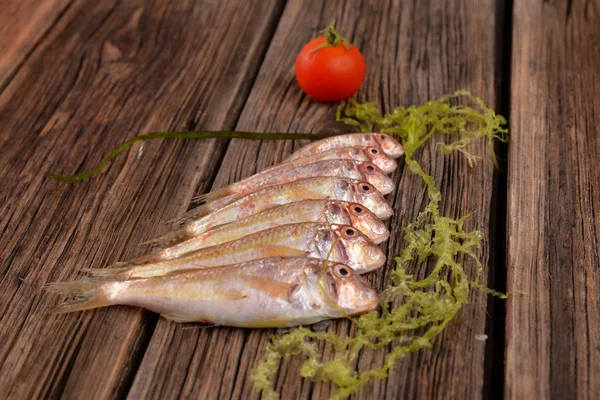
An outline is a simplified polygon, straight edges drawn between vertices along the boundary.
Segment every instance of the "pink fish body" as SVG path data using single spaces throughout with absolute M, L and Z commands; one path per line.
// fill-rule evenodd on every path
M 387 155 L 378 147 L 353 146 L 353 147 L 336 148 L 328 151 L 288 161 L 283 162 L 240 181 L 197 197 L 198 200 L 206 200 L 210 201 L 233 194 L 240 193 L 244 193 L 268 180 L 280 175 L 287 171 L 301 167 L 321 161 L 332 160 L 352 160 L 372 163 L 386 173 L 391 173 L 397 168 L 397 164 L 395 160 Z
M 334 200 L 304 200 L 275 207 L 234 222 L 217 227 L 185 241 L 157 252 L 151 253 L 125 263 L 118 263 L 118 266 L 146 264 L 178 258 L 200 249 L 225 243 L 261 231 L 283 225 L 310 222 L 318 222 L 332 224 L 350 225 L 358 229 L 377 245 L 389 238 L 389 232 L 385 224 L 365 207 L 357 203 Z
M 331 151 L 333 149 L 355 146 L 365 146 L 378 147 L 382 149 L 384 153 L 393 158 L 397 158 L 403 155 L 404 151 L 402 145 L 391 136 L 383 133 L 357 133 L 353 134 L 346 134 L 335 136 L 310 143 L 290 155 L 285 161 L 291 161 L 299 158 Z
M 300 256 L 327 259 L 348 265 L 359 273 L 364 273 L 381 267 L 386 261 L 385 255 L 380 248 L 354 227 L 343 225 L 332 225 L 312 222 L 306 223 L 285 225 L 262 231 L 222 244 L 201 249 L 180 258 L 154 263 L 114 268 L 88 269 L 87 271 L 91 276 L 112 279 L 130 279 L 164 275 L 184 270 L 233 264 L 273 256 Z
M 365 181 L 373 185 L 378 191 L 384 195 L 391 193 L 395 188 L 395 182 L 389 177 L 377 166 L 369 162 L 364 162 L 352 160 L 337 160 L 329 160 L 319 161 L 292 169 L 279 174 L 267 175 L 263 181 L 257 182 L 253 185 L 244 187 L 238 187 L 235 192 L 223 197 L 210 200 L 210 193 L 207 197 L 207 204 L 201 206 L 196 209 L 198 212 L 207 213 L 215 211 L 251 193 L 267 187 L 296 181 L 296 180 L 314 177 L 339 177 Z M 221 191 L 219 195 L 229 193 L 228 191 Z
M 375 309 L 380 302 L 377 293 L 367 285 L 366 280 L 345 265 L 308 258 L 285 258 L 277 257 L 251 261 L 235 265 L 188 271 L 165 276 L 131 280 L 61 282 L 48 285 L 47 289 L 60 293 L 75 295 L 74 300 L 69 300 L 59 306 L 54 312 L 64 313 L 115 305 L 126 305 L 142 307 L 161 314 L 165 318 L 180 322 L 197 322 L 227 326 L 260 328 L 265 327 L 286 327 L 311 324 L 322 320 L 359 314 Z
M 327 177 L 316 177 L 303 179 L 285 184 L 268 187 L 252 193 L 216 211 L 188 222 L 183 227 L 156 240 L 163 245 L 172 245 L 194 237 L 212 228 L 241 219 L 279 205 L 310 199 L 319 199 L 342 200 L 362 204 L 379 218 L 384 220 L 392 216 L 392 210 L 383 196 L 370 183 L 345 178 Z M 194 209 L 190 213 L 194 215 Z

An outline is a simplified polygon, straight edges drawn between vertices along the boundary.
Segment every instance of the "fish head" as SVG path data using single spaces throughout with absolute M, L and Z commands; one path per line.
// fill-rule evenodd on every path
M 386 195 L 394 191 L 395 187 L 395 183 L 382 169 L 378 167 L 374 164 L 369 162 L 362 162 L 356 166 L 360 177 L 358 179 L 366 181 L 372 184 L 378 191 L 384 195 Z
M 336 224 L 353 225 L 351 216 L 347 209 L 345 205 L 350 203 L 344 201 L 334 200 L 328 200 L 325 204 L 324 213 L 326 220 L 327 224 Z
M 333 231 L 333 237 L 329 241 L 333 247 L 331 258 L 338 262 L 343 262 L 353 267 L 356 272 L 361 273 L 365 273 L 381 267 L 385 264 L 386 260 L 385 254 L 378 246 L 359 230 L 349 225 L 337 225 L 333 224 L 330 229 Z M 322 256 L 326 256 L 325 252 L 322 250 Z
M 366 207 L 361 204 L 350 202 L 334 200 L 329 200 L 325 205 L 324 214 L 328 224 L 350 225 L 358 229 L 372 241 L 377 244 L 381 243 L 389 238 L 390 233 L 385 224 L 373 213 Z
M 397 162 L 391 157 L 384 153 L 382 149 L 378 147 L 374 146 L 370 146 L 362 149 L 364 157 L 371 162 L 377 166 L 386 173 L 390 173 L 394 171 L 397 167 Z
M 339 166 L 341 174 L 340 176 L 342 176 L 353 179 L 360 179 L 361 173 L 358 167 L 359 163 L 354 159 L 340 159 L 335 161 Z M 355 154 L 352 151 L 351 154 Z
M 388 155 L 393 158 L 398 158 L 404 154 L 404 150 L 402 145 L 395 139 L 391 135 L 380 133 L 375 133 L 374 136 L 380 148 Z
M 366 280 L 350 267 L 343 264 L 326 262 L 324 265 L 325 270 L 320 279 L 320 285 L 324 292 L 324 295 L 331 301 L 327 301 L 330 317 L 338 317 L 351 316 L 374 310 L 378 307 L 380 301 L 377 292 L 371 288 Z
M 364 205 L 379 218 L 383 220 L 390 218 L 393 212 L 391 207 L 381 193 L 374 188 L 376 187 L 365 181 L 356 181 L 351 184 L 352 188 L 351 193 L 352 201 Z
M 389 238 L 390 233 L 385 224 L 372 212 L 366 207 L 360 204 L 351 202 L 344 202 L 343 208 L 350 221 L 350 223 L 338 222 L 344 224 L 351 225 L 359 230 L 364 234 L 372 241 L 377 244 L 381 243 Z

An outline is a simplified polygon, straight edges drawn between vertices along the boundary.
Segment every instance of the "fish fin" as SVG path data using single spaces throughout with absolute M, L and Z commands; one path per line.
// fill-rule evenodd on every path
M 181 329 L 205 329 L 218 327 L 221 325 L 215 324 L 211 324 L 198 322 L 194 321 L 195 322 L 190 322 L 180 328 Z
M 262 253 L 267 257 L 274 257 L 278 256 L 285 257 L 304 257 L 309 256 L 310 252 L 288 247 L 284 246 L 274 245 L 267 245 L 262 247 Z
M 135 259 L 128 261 L 121 261 L 113 263 L 109 268 L 118 268 L 133 265 L 133 262 Z
M 301 285 L 297 284 L 295 284 L 289 288 L 287 295 L 288 299 L 288 302 L 292 303 L 295 294 L 297 294 L 301 288 Z
M 130 272 L 136 266 L 128 265 L 120 267 L 98 268 L 82 268 L 81 271 L 86 273 L 90 277 L 104 279 L 127 279 L 129 276 L 128 272 Z
M 283 328 L 293 326 L 293 322 L 292 318 L 288 317 L 275 317 L 271 318 L 258 319 L 249 321 L 242 326 L 248 328 Z
M 202 194 L 192 198 L 192 201 L 201 203 L 203 202 L 208 203 L 217 199 L 228 196 L 234 193 L 234 192 L 230 186 L 225 186 L 227 187 L 220 188 L 207 193 Z
M 168 224 L 175 228 L 183 226 L 189 222 L 200 218 L 204 215 L 200 214 L 196 215 L 196 212 L 199 208 L 201 211 L 204 206 L 205 205 L 201 205 L 190 210 L 181 215 L 180 217 L 167 221 L 167 225 Z
M 117 262 L 111 265 L 109 268 L 116 268 L 135 265 L 140 265 L 159 262 L 164 260 L 161 256 L 162 252 L 158 251 L 159 252 L 154 252 L 137 257 L 130 260 Z
M 64 282 L 55 282 L 46 284 L 44 288 L 48 291 L 61 294 L 76 295 L 76 297 L 65 301 L 51 312 L 58 314 L 86 310 L 103 307 L 111 305 L 103 290 L 103 285 L 107 282 L 97 281 L 87 281 Z
M 311 329 L 315 332 L 323 332 L 327 330 L 331 324 L 331 320 L 326 319 L 312 324 Z
M 330 195 L 319 192 L 318 189 L 314 191 L 305 190 L 306 195 L 305 199 L 316 200 L 322 200 L 333 199 Z
M 205 204 L 197 206 L 186 212 L 179 218 L 173 221 L 174 225 L 179 226 L 177 225 L 182 225 L 189 221 L 201 218 L 216 210 L 214 210 L 210 203 L 205 203 Z
M 170 314 L 160 314 L 161 316 L 170 321 L 173 321 L 179 323 L 201 322 L 204 322 L 202 321 L 197 321 L 191 318 L 187 317 L 181 317 L 176 315 Z
M 205 267 L 200 265 L 195 268 L 175 269 L 160 275 L 154 275 L 157 276 L 174 276 L 178 275 L 192 272 L 196 272 L 203 269 L 209 268 L 210 267 Z
M 300 288 L 300 285 L 266 278 L 257 277 L 253 277 L 246 280 L 246 286 L 255 290 L 267 292 L 269 296 L 274 299 L 278 298 L 292 304 L 295 295 Z M 238 298 L 243 298 L 247 296 L 243 296 Z
M 186 227 L 183 227 L 172 231 L 162 236 L 142 243 L 142 245 L 146 245 L 150 244 L 154 245 L 158 245 L 162 247 L 168 247 L 182 242 L 186 240 L 190 239 L 196 235 L 187 231 Z
M 174 269 L 167 272 L 147 275 L 144 275 L 144 271 L 143 267 L 153 265 L 151 264 L 146 264 L 144 265 L 131 265 L 123 267 L 111 268 L 85 268 L 81 270 L 88 274 L 89 278 L 100 280 L 127 280 L 132 279 L 165 276 L 172 276 L 197 271 L 208 267 L 206 267 L 199 265 L 194 268 L 186 268 Z
M 166 223 L 172 227 L 177 228 L 183 226 L 189 222 L 199 219 L 211 213 L 211 208 L 209 203 L 206 203 L 195 207 L 187 211 L 180 216 L 176 218 L 167 221 Z

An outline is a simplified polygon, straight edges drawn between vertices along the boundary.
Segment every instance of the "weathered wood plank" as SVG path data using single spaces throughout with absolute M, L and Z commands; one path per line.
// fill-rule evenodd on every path
M 183 212 L 194 192 L 211 181 L 228 143 L 224 141 L 142 143 L 115 161 L 107 172 L 80 184 L 60 184 L 41 177 L 45 171 L 72 173 L 92 167 L 127 137 L 154 130 L 182 130 L 188 128 L 231 129 L 236 122 L 282 8 L 281 1 L 163 2 L 127 1 L 90 2 L 65 16 L 18 72 L 0 98 L 0 181 L 0 344 L 0 392 L 8 398 L 114 398 L 126 392 L 157 317 L 131 308 L 114 308 L 57 317 L 49 313 L 59 299 L 40 290 L 45 282 L 77 278 L 79 267 L 100 266 L 150 250 L 138 244 L 168 229 L 164 222 Z
M 7 0 L 2 2 L 0 13 L 0 89 L 4 86 L 7 80 L 12 76 L 28 55 L 60 17 L 72 2 L 72 0 L 53 0 L 49 1 L 27 0 Z
M 599 247 L 600 173 L 595 163 L 600 155 L 600 132 L 598 128 L 600 117 L 600 46 L 600 1 L 568 2 L 524 1 L 516 0 L 514 14 L 511 103 L 511 141 L 509 149 L 508 224 L 508 289 L 521 289 L 527 294 L 511 298 L 507 304 L 506 398 L 531 398 L 596 399 L 600 397 L 600 270 Z
M 374 100 L 387 110 L 399 104 L 420 103 L 463 87 L 480 95 L 491 105 L 495 104 L 498 71 L 494 63 L 497 52 L 495 36 L 496 11 L 493 2 L 460 1 L 449 7 L 438 2 L 397 1 L 381 2 L 344 2 L 290 1 L 287 5 L 247 104 L 237 125 L 237 130 L 323 132 L 349 129 L 333 122 L 336 105 L 320 104 L 305 98 L 294 81 L 293 66 L 296 52 L 335 16 L 347 35 L 364 52 L 368 67 L 367 79 L 358 96 L 359 100 Z M 129 394 L 130 399 L 145 398 L 257 398 L 248 377 L 274 330 L 209 329 L 189 329 L 160 319 Z M 471 303 L 431 350 L 411 357 L 396 368 L 389 380 L 370 384 L 358 398 L 476 398 L 482 394 L 485 344 L 474 339 L 475 334 L 484 333 L 486 296 L 475 292 Z M 418 156 L 426 169 L 435 175 L 444 195 L 443 213 L 457 218 L 471 211 L 477 211 L 469 226 L 488 232 L 494 169 L 489 161 L 471 170 L 460 156 L 443 157 L 432 144 Z M 234 139 L 228 149 L 213 187 L 219 187 L 240 179 L 277 162 L 292 150 L 292 142 L 249 142 Z M 391 222 L 393 234 L 387 248 L 391 257 L 401 250 L 402 227 L 416 216 L 426 201 L 423 184 L 417 178 L 401 170 L 394 174 L 400 188 L 392 199 L 396 213 Z M 331 387 L 311 384 L 298 378 L 298 360 L 284 361 L 276 386 L 284 398 L 326 398 L 331 392 Z M 382 353 L 374 355 L 364 354 L 359 361 L 362 368 L 382 362 Z M 384 269 L 368 277 L 376 287 L 383 287 L 388 277 Z M 349 328 L 347 321 L 335 321 L 330 329 L 345 333 Z M 490 266 L 488 241 L 482 248 L 482 258 L 486 267 Z M 476 153 L 484 157 L 488 154 L 485 143 L 475 146 Z

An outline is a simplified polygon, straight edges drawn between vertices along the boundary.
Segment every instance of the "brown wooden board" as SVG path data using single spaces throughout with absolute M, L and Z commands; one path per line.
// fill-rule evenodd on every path
M 0 7 L 0 88 L 4 87 L 19 67 L 28 57 L 50 29 L 59 21 L 74 1 L 68 0 L 53 0 L 49 1 L 27 0 L 3 0 Z
M 90 169 L 125 139 L 150 130 L 233 129 L 283 7 L 281 1 L 181 2 L 119 1 L 85 2 L 85 7 L 71 7 L 45 36 L 0 95 L 0 325 L 0 398 L 114 398 L 126 393 L 157 316 L 132 308 L 119 307 L 61 316 L 49 314 L 60 298 L 41 291 L 44 283 L 77 278 L 81 267 L 98 267 L 151 250 L 138 244 L 169 229 L 164 222 L 183 212 L 194 193 L 210 185 L 228 143 L 223 141 L 185 142 L 164 141 L 140 143 L 117 159 L 105 173 L 79 184 L 58 183 L 42 177 L 44 172 L 73 173 Z
M 600 23 L 600 3 L 596 1 L 576 2 L 556 2 L 515 0 L 514 16 L 511 103 L 511 125 L 512 137 L 509 154 L 508 197 L 508 289 L 523 290 L 526 295 L 513 297 L 507 304 L 506 398 L 598 399 L 600 395 L 600 272 L 599 246 L 600 172 L 597 163 L 600 153 L 600 132 L 597 125 L 600 120 Z
M 357 97 L 360 101 L 375 101 L 387 111 L 398 105 L 418 104 L 460 88 L 466 88 L 483 97 L 489 105 L 496 106 L 498 80 L 497 11 L 493 1 L 457 1 L 448 6 L 441 2 L 401 1 L 326 2 L 288 1 L 236 130 L 315 132 L 348 131 L 347 127 L 334 123 L 335 105 L 320 104 L 305 97 L 294 82 L 293 64 L 298 50 L 335 17 L 347 36 L 364 52 L 368 67 L 368 77 Z M 135 378 L 128 398 L 258 398 L 252 388 L 249 374 L 275 330 L 210 329 L 188 328 L 160 318 Z M 486 344 L 474 338 L 486 330 L 486 295 L 474 292 L 470 303 L 431 349 L 410 357 L 395 369 L 388 380 L 367 385 L 358 398 L 476 398 L 482 395 L 484 380 L 484 356 Z M 486 237 L 490 234 L 491 202 L 494 174 L 486 143 L 475 144 L 474 151 L 485 160 L 474 169 L 469 168 L 465 159 L 457 154 L 446 158 L 436 150 L 433 142 L 416 157 L 435 178 L 444 193 L 443 214 L 457 218 L 475 210 L 476 214 L 468 223 L 469 229 L 481 229 Z M 232 140 L 213 186 L 217 188 L 250 175 L 281 160 L 296 144 L 281 142 L 255 142 Z M 427 204 L 423 182 L 401 167 L 394 175 L 399 185 L 397 193 L 391 197 L 396 213 L 391 221 L 392 237 L 385 246 L 391 259 L 402 247 L 402 229 Z M 327 398 L 333 388 L 323 384 L 314 385 L 298 377 L 299 359 L 285 360 L 275 382 L 283 398 Z M 361 355 L 359 362 L 362 369 L 382 363 L 383 353 Z M 368 277 L 375 287 L 383 288 L 388 278 L 385 268 Z M 490 260 L 490 242 L 485 239 L 481 253 L 486 270 L 493 264 Z M 348 321 L 335 321 L 329 329 L 342 334 L 350 329 Z M 468 261 L 467 268 L 474 277 L 474 264 Z M 416 272 L 423 277 L 425 267 Z

